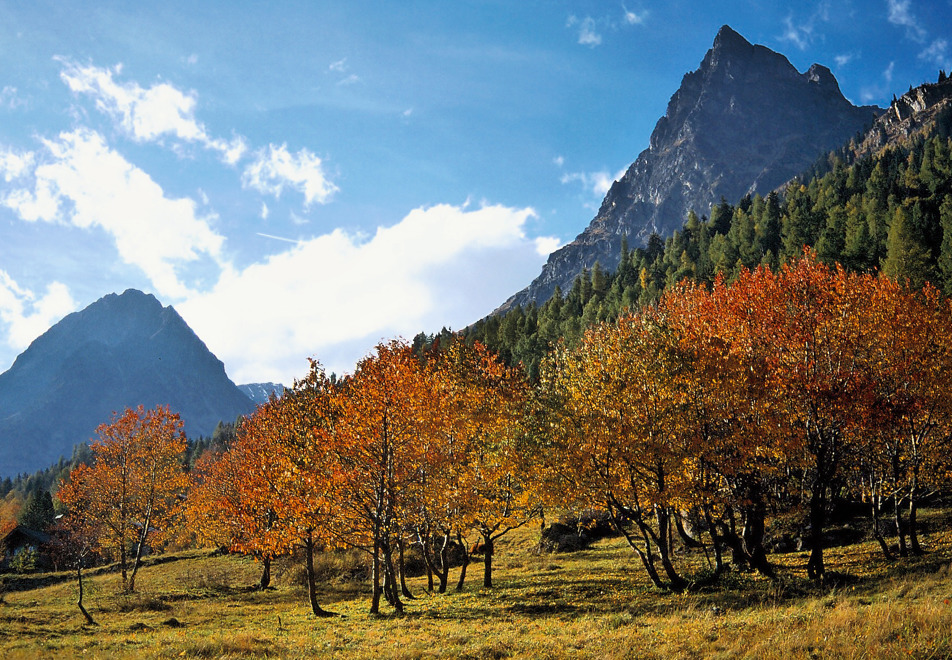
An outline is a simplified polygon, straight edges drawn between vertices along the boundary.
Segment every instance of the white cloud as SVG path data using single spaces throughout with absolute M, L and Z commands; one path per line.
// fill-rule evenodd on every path
M 895 62 L 892 60 L 882 74 L 884 84 L 868 86 L 862 89 L 860 94 L 861 102 L 866 103 L 876 102 L 882 99 L 883 96 L 887 94 L 889 85 L 892 81 L 895 67 Z
M 623 19 L 626 24 L 631 25 L 639 25 L 643 24 L 648 15 L 649 12 L 646 10 L 639 13 L 629 10 L 623 5 Z
M 546 256 L 558 249 L 561 245 L 560 239 L 556 237 L 540 237 L 535 240 L 536 253 L 542 256 Z
M 606 170 L 588 173 L 582 172 L 573 172 L 563 173 L 559 181 L 564 184 L 575 183 L 579 183 L 588 191 L 595 196 L 602 197 L 608 192 L 612 184 L 623 176 L 626 170 L 622 169 L 613 176 Z
M 895 25 L 906 28 L 908 37 L 919 42 L 924 41 L 926 36 L 926 32 L 913 14 L 911 8 L 911 0 L 887 0 L 888 8 L 888 20 Z
M 0 106 L 12 110 L 26 106 L 27 102 L 21 98 L 16 87 L 10 86 L 4 86 L 0 92 Z
M 238 382 L 267 379 L 287 383 L 306 372 L 306 357 L 315 356 L 331 370 L 346 371 L 379 340 L 474 321 L 494 308 L 537 271 L 544 258 L 538 248 L 552 246 L 554 239 L 528 239 L 523 227 L 535 214 L 532 209 L 485 206 L 471 210 L 462 206 L 441 205 L 413 210 L 396 225 L 378 228 L 372 237 L 354 237 L 341 230 L 297 243 L 296 247 L 240 271 L 227 269 L 214 289 L 176 307 L 217 356 L 229 364 L 230 374 Z
M 919 58 L 930 62 L 942 69 L 948 69 L 952 63 L 952 57 L 950 57 L 949 42 L 945 39 L 936 39 L 925 49 L 919 54 Z
M 77 308 L 77 304 L 72 298 L 66 286 L 59 282 L 51 282 L 43 296 L 37 298 L 32 291 L 20 287 L 4 270 L 0 269 L 0 321 L 8 327 L 5 336 L 7 346 L 19 353 L 28 346 L 31 342 L 64 316 Z
M 112 118 L 133 139 L 140 142 L 152 142 L 168 136 L 187 142 L 195 142 L 221 153 L 226 163 L 235 164 L 242 156 L 247 147 L 241 137 L 228 141 L 210 137 L 205 128 L 195 117 L 197 98 L 196 92 L 184 92 L 167 83 L 159 83 L 145 89 L 135 82 L 119 83 L 113 78 L 121 73 L 121 64 L 111 68 L 102 68 L 91 65 L 81 65 L 65 58 L 60 58 L 64 68 L 59 76 L 72 92 L 92 96 L 98 109 Z
M 331 71 L 341 73 L 345 72 L 347 70 L 346 57 L 332 63 L 328 66 L 328 70 Z
M 346 77 L 340 80 L 336 84 L 339 86 L 346 86 L 350 85 L 355 84 L 361 81 L 360 77 L 355 74 L 351 74 Z
M 579 24 L 578 44 L 585 45 L 594 48 L 602 43 L 602 36 L 596 30 L 596 21 L 591 17 L 585 17 Z
M 209 222 L 213 217 L 199 217 L 196 202 L 189 198 L 170 199 L 150 176 L 127 161 L 122 155 L 108 147 L 101 135 L 88 129 L 80 129 L 43 142 L 47 153 L 37 157 L 38 164 L 32 172 L 33 186 L 11 189 L 0 201 L 26 221 L 64 222 L 83 229 L 100 229 L 111 235 L 122 262 L 141 268 L 160 295 L 178 299 L 190 294 L 188 288 L 178 277 L 176 266 L 206 258 L 218 261 L 224 238 L 210 228 Z
M 278 199 L 286 187 L 296 189 L 304 195 L 305 205 L 309 206 L 315 202 L 324 204 L 340 189 L 326 177 L 321 159 L 305 148 L 294 154 L 289 152 L 286 145 L 277 146 L 273 145 L 255 152 L 255 160 L 245 168 L 242 180 L 244 185 L 265 194 L 272 194 Z
M 24 176 L 32 169 L 35 159 L 35 154 L 29 151 L 20 153 L 0 147 L 0 172 L 7 183 Z
M 855 59 L 855 53 L 845 53 L 834 57 L 834 61 L 837 67 L 841 68 L 845 66 L 851 62 Z
M 792 15 L 784 18 L 784 25 L 785 29 L 781 39 L 789 42 L 801 50 L 805 50 L 809 44 L 813 28 L 812 23 L 795 24 Z

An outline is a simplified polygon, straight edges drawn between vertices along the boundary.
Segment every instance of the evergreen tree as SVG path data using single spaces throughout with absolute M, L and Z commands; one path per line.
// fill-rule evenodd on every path
M 882 265 L 883 272 L 886 276 L 899 280 L 908 280 L 913 287 L 919 288 L 927 281 L 932 280 L 931 256 L 929 250 L 922 245 L 913 227 L 909 215 L 905 209 L 900 206 L 895 211 L 889 229 L 887 244 L 887 255 Z
M 940 252 L 938 259 L 938 268 L 941 275 L 942 288 L 946 295 L 952 295 L 952 194 L 945 197 L 940 207 L 940 222 L 943 234 Z
M 53 523 L 56 515 L 50 491 L 43 489 L 36 489 L 31 491 L 18 517 L 19 524 L 32 529 L 45 532 Z

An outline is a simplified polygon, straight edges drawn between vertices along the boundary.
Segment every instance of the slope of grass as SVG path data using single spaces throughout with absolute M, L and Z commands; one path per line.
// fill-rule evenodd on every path
M 409 580 L 416 599 L 407 601 L 406 615 L 370 617 L 367 584 L 330 562 L 320 603 L 341 617 L 320 620 L 310 616 L 303 587 L 294 584 L 295 570 L 279 566 L 275 589 L 253 590 L 261 568 L 250 559 L 191 551 L 164 557 L 140 570 L 138 595 L 120 595 L 118 575 L 106 572 L 88 577 L 85 604 L 99 625 L 87 626 L 75 605 L 77 585 L 70 575 L 37 578 L 38 587 L 6 591 L 0 600 L 0 657 L 147 657 L 248 658 L 285 657 L 359 658 L 868 658 L 952 658 L 952 535 L 947 524 L 933 524 L 934 533 L 925 534 L 926 557 L 886 563 L 872 542 L 829 550 L 829 566 L 841 576 L 837 587 L 817 588 L 805 579 L 806 553 L 772 556 L 782 578 L 778 584 L 749 573 L 733 573 L 718 588 L 678 595 L 651 589 L 634 554 L 618 539 L 607 539 L 577 554 L 535 556 L 529 552 L 538 530 L 524 530 L 500 546 L 494 590 L 479 589 L 480 566 L 471 566 L 470 581 L 464 593 L 426 595 L 424 577 Z M 697 570 L 705 568 L 704 556 L 682 558 Z

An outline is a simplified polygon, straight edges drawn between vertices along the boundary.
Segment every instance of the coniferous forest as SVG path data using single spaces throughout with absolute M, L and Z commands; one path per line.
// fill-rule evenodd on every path
M 570 292 L 559 291 L 546 303 L 517 308 L 505 314 L 485 318 L 461 333 L 469 340 L 483 342 L 509 363 L 522 363 L 532 379 L 538 375 L 539 362 L 560 338 L 572 345 L 592 323 L 616 320 L 623 311 L 656 303 L 666 289 L 683 280 L 711 284 L 719 273 L 731 282 L 742 270 L 764 265 L 773 269 L 802 255 L 804 246 L 812 247 L 821 263 L 837 263 L 854 272 L 877 272 L 919 287 L 927 280 L 948 295 L 952 287 L 952 113 L 941 114 L 928 138 L 919 134 L 904 145 L 895 145 L 877 154 L 855 157 L 855 142 L 819 160 L 809 173 L 790 183 L 783 191 L 751 196 L 732 203 L 723 199 L 711 208 L 707 216 L 689 215 L 682 229 L 666 240 L 652 234 L 644 248 L 623 249 L 617 270 L 607 272 L 597 264 L 576 279 Z M 424 346 L 430 338 L 418 336 L 414 343 Z

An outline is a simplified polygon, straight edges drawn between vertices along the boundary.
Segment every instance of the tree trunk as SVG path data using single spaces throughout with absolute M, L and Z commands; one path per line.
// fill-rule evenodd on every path
M 397 590 L 397 583 L 391 548 L 388 542 L 385 546 L 384 556 L 386 577 L 385 584 L 389 584 L 389 590 L 385 589 L 388 601 L 400 615 L 404 612 L 404 607 Z
M 78 588 L 78 598 L 77 605 L 89 625 L 98 625 L 85 608 L 83 604 L 84 588 L 82 572 L 82 559 L 79 559 L 77 566 Z
M 439 571 L 436 573 L 439 580 L 439 593 L 446 593 L 449 573 L 449 559 L 448 555 L 450 536 L 448 532 L 443 536 L 443 541 L 439 551 Z
M 715 581 L 724 572 L 723 551 L 723 540 L 717 532 L 713 517 L 708 509 L 705 506 L 704 513 L 707 524 L 708 533 L 711 539 L 715 557 L 714 576 Z
M 306 571 L 309 600 L 313 614 L 318 617 L 328 617 L 335 615 L 331 612 L 325 611 L 319 605 L 317 599 L 313 557 L 314 547 L 312 532 L 308 530 L 307 536 L 304 541 L 306 554 Z
M 900 557 L 908 557 L 908 550 L 906 542 L 906 538 L 905 527 L 902 520 L 902 499 L 897 494 L 894 498 L 894 523 L 898 539 L 898 553 Z
M 811 529 L 810 534 L 811 553 L 807 565 L 807 572 L 810 579 L 818 582 L 822 581 L 825 575 L 825 569 L 823 551 L 823 541 L 822 536 L 825 523 L 826 504 L 823 484 L 814 483 L 814 489 L 811 495 L 809 516 Z
M 764 539 L 766 532 L 766 507 L 758 492 L 754 504 L 745 511 L 745 521 L 743 533 L 744 549 L 751 566 L 767 578 L 775 579 L 776 575 L 768 560 L 764 543 Z
M 917 520 L 918 500 L 916 492 L 917 488 L 917 480 L 914 476 L 912 486 L 910 489 L 909 498 L 908 521 L 908 531 L 910 547 L 912 553 L 917 556 L 921 556 L 923 552 L 918 539 Z
M 637 520 L 640 532 L 641 531 L 645 547 L 647 551 L 641 549 L 626 527 L 623 525 L 619 518 L 618 512 L 615 507 L 608 503 L 607 508 L 611 517 L 612 523 L 615 529 L 624 536 L 629 546 L 638 554 L 653 585 L 657 588 L 662 589 L 664 585 L 655 567 L 651 552 L 651 545 L 650 538 L 644 533 L 643 522 Z M 633 515 L 629 515 L 630 519 L 638 517 Z
M 124 532 L 120 536 L 121 540 L 120 545 L 120 566 L 123 589 L 123 591 L 128 592 L 132 591 L 130 590 L 127 572 L 127 552 Z
M 142 554 L 144 550 L 149 530 L 151 523 L 152 505 L 149 504 L 137 545 L 136 552 L 131 574 L 128 585 L 128 592 L 131 593 L 135 591 L 135 579 L 141 563 Z
M 259 583 L 259 589 L 263 590 L 269 588 L 271 581 L 271 556 L 266 554 L 262 558 L 263 569 Z
M 880 514 L 882 502 L 882 496 L 877 487 L 873 492 L 870 505 L 873 530 L 874 537 L 878 543 L 885 558 L 889 561 L 893 560 L 892 554 L 882 532 Z
M 492 562 L 494 551 L 494 543 L 491 534 L 483 534 L 484 541 L 483 545 L 484 555 L 484 571 L 483 584 L 484 588 L 492 588 Z
M 375 539 L 372 560 L 372 603 L 370 613 L 374 615 L 379 614 L 380 599 L 382 592 L 380 577 L 380 571 L 379 542 Z
M 405 566 L 405 542 L 403 538 L 398 539 L 399 563 L 398 569 L 399 568 L 401 592 L 403 596 L 409 599 L 415 599 L 415 598 L 410 591 L 406 583 Z
M 670 526 L 670 517 L 666 507 L 658 506 L 655 509 L 655 516 L 658 527 L 658 533 L 655 541 L 658 548 L 661 561 L 663 567 L 670 584 L 671 589 L 677 592 L 683 591 L 687 584 L 685 580 L 678 574 L 671 561 L 669 540 L 671 531 Z
M 463 561 L 461 566 L 460 575 L 456 587 L 456 591 L 458 592 L 463 590 L 467 571 L 468 564 L 470 563 L 470 555 L 464 539 L 458 531 L 457 533 L 457 539 L 463 553 Z

